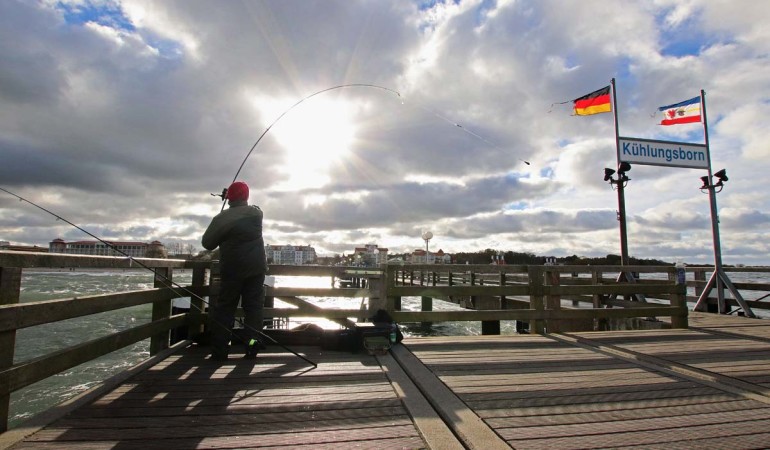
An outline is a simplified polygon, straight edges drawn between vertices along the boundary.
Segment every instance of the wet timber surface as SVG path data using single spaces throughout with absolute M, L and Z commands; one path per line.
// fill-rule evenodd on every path
M 319 365 L 316 369 L 278 347 L 270 347 L 253 362 L 234 356 L 226 364 L 209 361 L 206 349 L 193 346 L 181 350 L 103 392 L 44 427 L 26 430 L 29 435 L 19 442 L 0 441 L 17 449 L 332 448 L 468 448 L 567 449 L 600 448 L 731 448 L 770 448 L 770 321 L 691 313 L 689 330 L 670 329 L 528 335 L 410 338 L 383 356 L 301 347 L 295 348 Z M 24 428 L 7 433 L 23 434 Z

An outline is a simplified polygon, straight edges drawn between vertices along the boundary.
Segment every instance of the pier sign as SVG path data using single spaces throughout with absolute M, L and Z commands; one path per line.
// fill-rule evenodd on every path
M 619 137 L 618 160 L 622 162 L 651 165 L 703 169 L 709 168 L 709 158 L 707 146 L 701 144 L 683 143 L 668 141 L 653 140 L 623 137 Z

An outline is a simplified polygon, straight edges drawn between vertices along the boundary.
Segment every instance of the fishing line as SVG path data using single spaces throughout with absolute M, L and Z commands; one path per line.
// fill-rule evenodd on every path
M 141 267 L 150 271 L 155 275 L 155 279 L 158 279 L 165 284 L 168 288 L 175 287 L 181 290 L 192 298 L 199 300 L 203 303 L 210 307 L 210 303 L 200 296 L 162 274 L 157 272 L 152 268 L 137 260 L 111 243 L 104 240 L 94 234 L 59 215 L 27 199 L 4 188 L 0 187 L 2 191 L 45 212 L 70 225 L 107 246 L 114 251 L 127 257 L 132 264 L 135 263 Z M 236 319 L 243 327 L 256 333 L 289 352 L 317 368 L 317 364 L 307 358 L 283 345 L 262 331 L 246 325 L 242 320 Z M 212 319 L 211 322 L 230 331 L 229 327 L 217 321 Z M 190 302 L 199 312 L 204 313 L 204 310 Z M 240 339 L 247 345 L 250 344 L 245 339 L 235 334 Z
M 237 179 L 246 162 L 264 137 L 285 115 L 305 101 L 311 98 L 326 92 L 338 89 L 353 87 L 364 87 L 384 90 L 392 93 L 398 96 L 402 104 L 405 104 L 404 99 L 400 92 L 386 87 L 372 84 L 356 83 L 339 85 L 320 90 L 309 95 L 301 99 L 280 114 L 263 132 L 249 150 L 238 168 L 230 184 L 234 183 Z M 499 150 L 505 150 L 480 135 L 464 127 L 460 124 L 419 103 L 415 102 L 417 106 L 470 135 Z M 227 187 L 219 194 L 210 194 L 222 198 L 222 206 L 219 212 L 223 211 L 226 203 L 226 197 Z M 516 159 L 530 166 L 530 162 L 520 158 Z
M 458 128 L 476 138 L 484 142 L 494 148 L 500 150 L 505 150 L 498 146 L 494 143 L 488 140 L 482 136 L 470 130 L 458 123 L 419 103 L 415 103 L 417 106 L 452 125 Z M 520 161 L 526 164 L 526 165 L 530 165 L 530 162 L 520 158 L 516 158 Z

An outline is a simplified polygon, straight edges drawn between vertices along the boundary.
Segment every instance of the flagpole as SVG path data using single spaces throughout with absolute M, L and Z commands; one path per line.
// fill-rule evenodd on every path
M 724 294 L 725 286 L 729 289 L 736 301 L 749 317 L 756 317 L 742 296 L 729 279 L 723 268 L 721 250 L 718 213 L 715 187 L 712 182 L 712 170 L 710 152 L 706 106 L 705 91 L 701 89 L 701 111 L 703 119 L 704 136 L 707 158 L 708 183 L 706 187 L 709 195 L 715 265 L 714 270 L 693 309 L 698 310 L 704 309 L 711 291 L 716 287 L 717 291 L 718 314 L 727 314 L 727 307 Z
M 617 184 L 618 200 L 618 220 L 620 224 L 621 263 L 621 265 L 628 265 L 629 261 L 626 220 L 624 190 L 624 183 L 621 179 Z M 617 104 L 615 78 L 611 78 L 611 86 L 613 102 L 612 108 L 614 117 L 614 122 L 616 149 L 616 156 L 618 167 L 620 163 L 620 154 L 619 131 Z
M 621 266 L 626 266 L 630 264 L 630 259 L 628 247 L 626 213 L 624 187 L 628 180 L 625 175 L 620 173 L 620 165 L 621 161 L 620 154 L 619 123 L 618 118 L 616 88 L 615 78 L 611 78 L 612 102 L 612 107 L 614 119 L 616 150 L 617 167 L 619 176 L 617 184 L 618 202 L 617 220 L 619 221 L 621 254 Z M 637 281 L 634 274 L 623 269 L 618 276 L 617 281 L 619 282 L 624 281 L 633 283 Z M 646 302 L 645 296 L 641 294 L 634 294 L 632 297 L 640 302 Z M 613 299 L 617 297 L 613 295 L 609 298 Z

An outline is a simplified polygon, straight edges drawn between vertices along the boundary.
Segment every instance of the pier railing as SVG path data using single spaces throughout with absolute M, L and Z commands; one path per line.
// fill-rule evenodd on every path
M 301 317 L 319 317 L 347 324 L 371 317 L 376 309 L 386 309 L 397 322 L 481 321 L 483 334 L 499 333 L 500 321 L 511 320 L 528 324 L 529 332 L 538 333 L 591 329 L 603 321 L 658 317 L 668 317 L 673 327 L 687 327 L 687 301 L 698 297 L 686 295 L 685 285 L 677 284 L 674 267 L 625 266 L 623 270 L 635 273 L 639 279 L 635 283 L 617 282 L 619 266 L 502 266 L 480 265 L 391 265 L 374 268 L 304 266 L 271 266 L 270 274 L 329 277 L 331 281 L 328 288 L 276 287 L 267 289 L 267 298 L 279 298 L 292 307 L 266 307 L 265 316 L 278 318 Z M 190 336 L 202 332 L 208 302 L 217 298 L 216 264 L 170 259 L 132 259 L 121 257 L 88 256 L 0 251 L 0 431 L 7 429 L 10 394 L 43 379 L 141 341 L 149 340 L 149 354 L 154 355 L 169 347 L 171 330 L 186 327 Z M 155 272 L 154 287 L 150 289 L 20 303 L 24 270 L 139 269 L 138 262 Z M 84 342 L 25 361 L 14 361 L 18 330 L 85 316 L 132 307 L 145 304 L 152 312 L 150 321 L 106 336 L 83 338 Z M 305 299 L 314 297 L 368 298 L 368 310 L 320 308 Z M 690 290 L 702 289 L 709 268 L 687 268 L 694 276 L 686 282 Z M 168 284 L 179 269 L 192 271 L 192 281 L 181 289 Z M 172 314 L 172 300 L 190 296 L 193 292 L 189 313 Z M 433 310 L 433 299 L 447 300 L 466 309 L 457 311 Z M 401 308 L 402 297 L 421 297 L 420 311 L 406 311 Z M 736 281 L 738 288 L 770 291 L 770 286 Z M 752 308 L 767 306 L 761 293 L 749 298 Z
M 605 273 L 618 273 L 618 266 L 517 266 L 495 265 L 387 265 L 384 284 L 385 309 L 399 322 L 482 321 L 482 333 L 494 334 L 499 332 L 499 320 L 511 320 L 528 323 L 530 332 L 537 333 L 595 329 L 597 322 L 620 319 L 649 318 L 661 316 L 670 317 L 672 327 L 687 328 L 687 311 L 685 299 L 685 286 L 676 284 L 676 269 L 671 267 L 627 266 L 623 270 L 635 273 L 639 279 L 634 283 L 618 282 L 616 278 L 604 277 Z M 432 300 L 436 298 L 452 302 L 471 310 L 447 311 L 432 311 Z M 422 297 L 421 311 L 401 311 L 400 297 Z M 570 301 L 573 307 L 563 308 L 562 300 Z M 646 279 L 642 274 L 654 274 L 658 277 Z
M 173 279 L 173 268 L 193 268 L 193 283 L 186 288 L 200 295 L 208 295 L 208 286 L 204 286 L 205 266 L 193 267 L 185 260 L 139 258 L 135 259 L 108 257 L 0 251 L 0 431 L 7 429 L 10 393 L 79 365 L 146 339 L 150 339 L 150 351 L 154 354 L 168 347 L 170 330 L 174 328 L 188 326 L 201 320 L 195 318 L 195 313 L 172 316 L 172 299 L 190 296 L 181 290 L 170 287 L 164 280 Z M 155 287 L 151 289 L 78 297 L 20 303 L 23 269 L 100 269 L 107 270 L 140 268 L 136 263 L 141 263 L 155 271 Z M 14 362 L 17 330 L 124 308 L 152 304 L 152 320 L 126 330 L 89 340 L 71 347 L 51 352 L 27 361 Z

